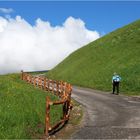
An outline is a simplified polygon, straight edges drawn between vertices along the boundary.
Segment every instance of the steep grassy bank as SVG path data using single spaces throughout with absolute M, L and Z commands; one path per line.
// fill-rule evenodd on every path
M 20 81 L 20 75 L 18 74 L 9 74 L 11 75 L 6 75 L 0 76 L 0 139 L 18 139 L 23 138 L 21 139 L 37 138 L 42 137 L 44 133 L 45 121 L 45 113 L 46 95 L 50 96 L 51 100 L 58 100 L 58 98 L 49 93 L 43 91 L 28 84 L 24 81 Z M 51 109 L 51 122 L 52 124 L 59 120 L 62 114 L 62 110 L 61 106 L 55 107 L 56 107 Z
M 117 30 L 85 46 L 78 50 L 73 53 L 62 62 L 58 65 L 52 70 L 47 73 L 46 75 L 54 79 L 61 79 L 65 81 L 67 81 L 75 85 L 83 86 L 101 90 L 110 91 L 111 89 L 111 81 L 112 75 L 115 71 L 116 72 L 120 74 L 122 78 L 121 88 L 121 92 L 125 93 L 126 94 L 140 94 L 140 20 L 137 21 Z

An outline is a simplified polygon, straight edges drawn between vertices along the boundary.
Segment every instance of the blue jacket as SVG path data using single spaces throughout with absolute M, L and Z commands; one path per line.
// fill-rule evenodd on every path
M 112 83 L 115 82 L 120 82 L 121 81 L 121 77 L 118 75 L 114 75 L 112 78 Z

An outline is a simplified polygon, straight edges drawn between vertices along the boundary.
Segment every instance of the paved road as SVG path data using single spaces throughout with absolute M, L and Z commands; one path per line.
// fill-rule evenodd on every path
M 80 129 L 72 135 L 71 139 L 138 139 L 140 140 L 140 101 L 134 100 L 134 98 L 126 97 L 128 96 L 117 95 L 113 95 L 108 93 L 104 93 L 102 92 L 84 88 L 74 87 L 73 88 L 73 92 L 72 97 L 76 100 L 82 104 L 85 110 L 85 113 L 82 125 Z

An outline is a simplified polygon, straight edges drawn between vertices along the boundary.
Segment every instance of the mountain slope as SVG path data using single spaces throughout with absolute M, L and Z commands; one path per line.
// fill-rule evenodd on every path
M 134 22 L 107 35 L 81 48 L 73 53 L 62 62 L 53 69 L 46 75 L 54 79 L 61 79 L 69 82 L 75 85 L 77 85 L 97 89 L 110 91 L 111 89 L 111 81 L 112 75 L 115 71 L 116 72 L 122 77 L 121 89 L 121 93 L 122 92 L 129 94 L 129 93 L 133 94 L 140 93 L 140 38 L 140 20 Z

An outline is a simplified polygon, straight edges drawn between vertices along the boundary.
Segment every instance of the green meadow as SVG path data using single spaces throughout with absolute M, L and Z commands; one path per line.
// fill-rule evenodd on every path
M 111 92 L 112 88 L 112 84 L 111 81 L 113 73 L 116 72 L 122 77 L 121 86 L 121 93 L 131 95 L 140 95 L 140 20 L 139 20 L 132 23 L 114 31 L 83 47 L 71 54 L 63 61 L 59 64 L 53 69 L 47 73 L 46 74 L 47 76 L 57 80 L 63 79 L 61 80 L 67 81 L 74 85 L 82 86 L 83 87 L 87 87 L 100 90 L 107 91 Z
M 0 78 L 0 139 L 21 139 L 38 138 L 42 138 L 44 134 L 45 120 L 45 114 L 46 96 L 49 96 L 51 100 L 58 100 L 58 97 L 57 97 L 38 88 L 34 88 L 33 85 L 28 84 L 20 79 L 20 74 L 11 74 L 7 75 L 1 75 Z M 51 124 L 55 124 L 55 122 L 59 120 L 62 115 L 62 106 L 54 106 L 56 107 L 51 107 Z
M 46 76 L 52 79 L 59 80 L 63 80 L 68 82 L 74 85 L 96 89 L 111 92 L 112 86 L 111 80 L 112 78 L 112 73 L 117 72 L 122 78 L 121 85 L 120 89 L 122 94 L 133 95 L 140 95 L 140 20 L 138 20 L 109 34 L 83 47 L 71 54 L 63 61 L 50 71 L 46 73 Z M 28 84 L 20 79 L 20 74 L 9 74 L 7 75 L 1 75 L 0 78 L 0 139 L 16 139 L 43 138 L 44 134 L 45 122 L 45 114 L 46 96 L 48 96 L 54 101 L 59 99 L 55 96 L 36 87 L 36 88 L 32 85 Z M 62 116 L 62 106 L 61 105 L 57 106 L 52 106 L 50 114 L 51 114 L 51 125 L 55 124 Z

